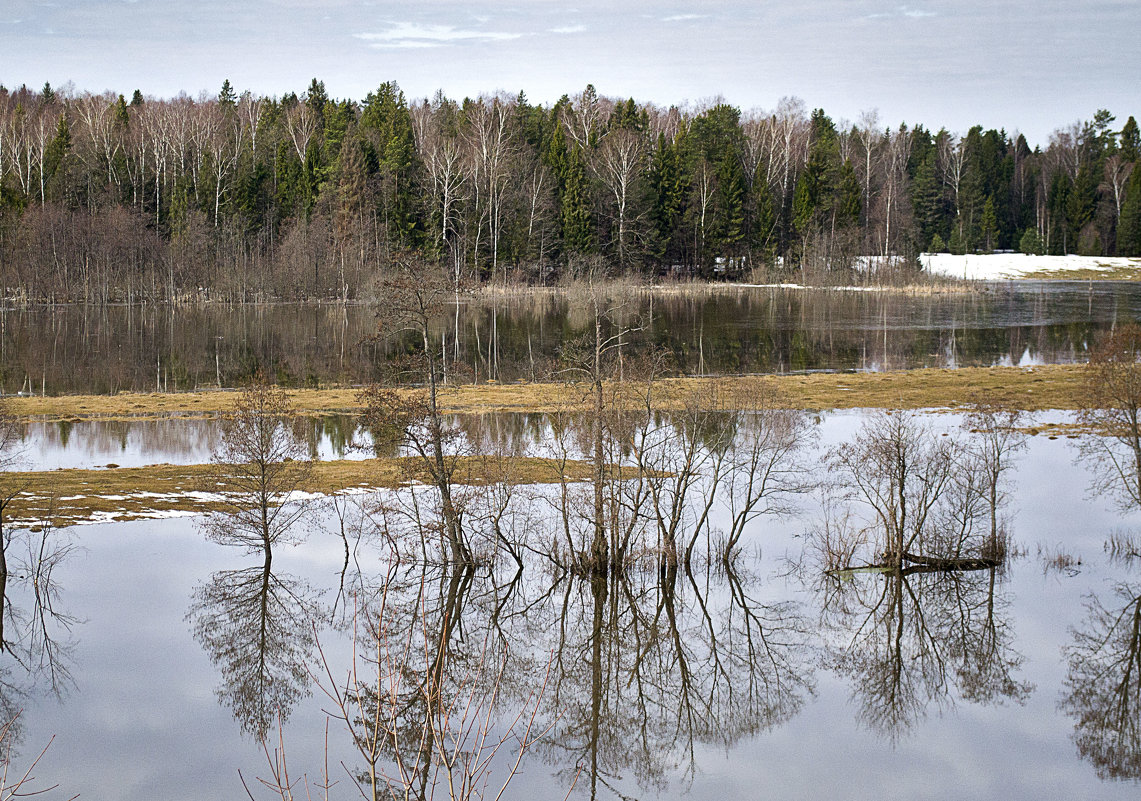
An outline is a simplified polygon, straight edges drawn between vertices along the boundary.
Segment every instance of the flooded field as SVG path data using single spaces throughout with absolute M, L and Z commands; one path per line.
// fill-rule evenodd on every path
M 1141 512 L 1111 458 L 1116 440 L 1066 428 L 1074 411 L 956 413 L 788 410 L 758 384 L 742 405 L 710 391 L 665 411 L 604 404 L 550 412 L 445 416 L 435 457 L 431 415 L 410 405 L 394 417 L 302 417 L 267 429 L 279 475 L 302 473 L 306 460 L 366 459 L 376 450 L 421 460 L 386 490 L 355 489 L 321 497 L 290 483 L 263 497 L 233 459 L 216 469 L 208 515 L 163 507 L 153 519 L 68 526 L 5 517 L 0 705 L 12 718 L 13 765 L 36 764 L 37 789 L 59 784 L 52 797 L 278 798 L 287 766 L 294 797 L 381 795 L 460 797 L 638 799 L 754 797 L 941 797 L 944 785 L 958 798 L 1134 797 L 1141 777 L 1141 528 Z M 654 347 L 684 374 L 1081 362 L 1100 333 L 1136 318 L 1141 296 L 1131 285 L 1028 284 L 946 296 L 752 289 L 693 296 L 643 296 L 618 323 L 629 358 Z M 72 308 L 4 313 L 4 389 L 100 392 L 235 385 L 262 368 L 284 383 L 360 382 L 400 373 L 406 343 L 370 341 L 374 314 L 366 309 L 265 307 L 195 311 Z M 18 471 L 204 464 L 235 452 L 234 425 L 211 416 L 22 423 Z M 557 296 L 457 308 L 435 330 L 453 378 L 476 381 L 549 375 L 591 322 Z M 538 485 L 518 472 L 526 456 L 563 466 Z M 477 478 L 455 481 L 461 457 L 481 460 Z M 113 518 L 115 498 L 103 492 L 100 521 Z M 0 475 L 18 494 L 19 471 Z M 233 421 L 278 420 L 263 411 Z
M 394 725 L 414 738 L 426 681 L 453 706 L 450 735 L 472 749 L 480 732 L 505 744 L 489 761 L 484 779 L 493 787 L 511 772 L 521 735 L 517 717 L 533 721 L 530 742 L 504 797 L 718 798 L 751 794 L 760 785 L 782 798 L 884 795 L 883 766 L 892 766 L 891 798 L 928 795 L 933 775 L 954 783 L 961 798 L 1134 797 L 1141 772 L 1135 713 L 1141 690 L 1130 667 L 1141 655 L 1133 630 L 1141 589 L 1134 558 L 1105 550 L 1107 541 L 1133 533 L 1141 517 L 1118 511 L 1109 497 L 1089 499 L 1090 466 L 1078 460 L 1080 439 L 1033 437 L 1011 458 L 999 523 L 1010 538 L 1001 561 L 970 569 L 831 572 L 818 546 L 843 509 L 858 517 L 869 510 L 837 490 L 835 457 L 841 444 L 857 442 L 879 414 L 855 411 L 802 418 L 801 470 L 789 495 L 737 529 L 732 496 L 719 495 L 708 528 L 695 527 L 703 493 L 690 495 L 677 536 L 694 539 L 689 563 L 663 567 L 654 555 L 662 544 L 655 511 L 666 499 L 647 500 L 629 568 L 590 579 L 550 562 L 562 542 L 559 487 L 515 487 L 508 541 L 525 546 L 518 562 L 492 541 L 474 544 L 485 556 L 472 568 L 419 559 L 394 535 L 392 512 L 406 520 L 410 491 L 324 502 L 266 557 L 210 541 L 195 518 L 14 532 L 10 544 L 3 701 L 20 715 L 19 752 L 28 759 L 55 737 L 36 774 L 89 797 L 234 797 L 270 768 L 257 740 L 284 738 L 292 775 L 318 783 L 326 758 L 343 799 L 366 761 L 339 720 L 325 721 L 334 704 L 324 692 L 349 679 L 355 631 L 360 679 L 400 700 Z M 200 432 L 190 427 L 180 435 L 127 436 L 138 459 L 200 458 Z M 481 429 L 484 443 L 526 441 L 551 449 L 557 442 L 549 420 Z M 932 442 L 978 443 L 953 415 L 909 417 Z M 54 458 L 75 448 L 99 462 L 106 452 L 77 426 Z M 462 730 L 458 709 L 478 709 Z M 985 509 L 972 525 L 987 530 Z M 326 436 L 318 451 L 337 452 Z

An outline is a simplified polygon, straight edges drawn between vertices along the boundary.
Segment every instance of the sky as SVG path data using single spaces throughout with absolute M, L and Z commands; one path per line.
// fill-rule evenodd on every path
M 0 83 L 10 87 L 73 86 L 73 90 L 161 96 L 216 94 L 224 79 L 262 96 L 304 91 L 313 77 L 324 81 L 330 97 L 360 99 L 384 81 L 395 80 L 410 98 L 431 97 L 438 89 L 456 99 L 496 91 L 525 92 L 532 102 L 551 103 L 592 83 L 601 95 L 691 108 L 719 98 L 744 110 L 773 109 L 785 96 L 801 97 L 808 108 L 822 107 L 834 120 L 851 122 L 874 109 L 884 127 L 904 122 L 961 133 L 974 124 L 1024 133 L 1032 145 L 1046 145 L 1050 133 L 1107 108 L 1122 122 L 1130 115 L 1141 116 L 1141 0 L 908 0 L 801 0 L 797 2 L 594 0 L 559 2 L 544 0 L 419 0 L 413 3 L 339 0 L 0 0 Z

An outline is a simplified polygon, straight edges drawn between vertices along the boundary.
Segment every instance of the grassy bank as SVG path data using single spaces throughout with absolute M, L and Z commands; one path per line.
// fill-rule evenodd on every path
M 1030 411 L 1077 408 L 1082 393 L 1083 365 L 1052 365 L 1027 369 L 1006 367 L 914 370 L 878 373 L 827 373 L 799 375 L 663 379 L 654 385 L 656 400 L 661 409 L 679 408 L 695 395 L 715 393 L 723 406 L 747 406 L 761 385 L 771 381 L 791 408 L 816 409 L 869 408 L 933 408 L 960 405 L 981 397 Z M 11 411 L 26 420 L 132 419 L 174 416 L 207 417 L 230 411 L 236 392 L 202 391 L 189 393 L 122 393 L 112 396 L 82 395 L 9 399 Z M 446 413 L 549 412 L 586 408 L 587 386 L 570 383 L 524 383 L 507 385 L 489 384 L 450 386 L 442 391 L 440 400 Z M 317 415 L 360 411 L 356 390 L 343 388 L 290 390 L 290 399 L 300 414 Z M 632 399 L 642 396 L 644 386 L 631 381 L 626 387 Z M 412 395 L 420 390 L 408 389 L 401 391 Z
M 6 512 L 11 524 L 42 524 L 47 521 L 58 528 L 83 522 L 118 521 L 201 513 L 223 508 L 211 478 L 220 469 L 213 465 L 163 465 L 97 470 L 72 469 L 8 474 L 6 482 L 19 491 Z M 400 459 L 315 461 L 310 479 L 301 490 L 326 496 L 338 492 L 400 487 L 409 481 L 426 478 L 415 474 L 415 461 Z M 487 457 L 471 457 L 461 460 L 456 476 L 459 483 L 474 484 L 503 477 L 507 469 L 511 480 L 530 484 L 556 482 L 562 474 L 573 480 L 589 477 L 590 465 L 576 461 L 563 466 L 541 458 L 516 458 L 507 465 Z

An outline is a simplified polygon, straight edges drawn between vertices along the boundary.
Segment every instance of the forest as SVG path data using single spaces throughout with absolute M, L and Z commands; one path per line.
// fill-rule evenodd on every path
M 599 264 L 612 274 L 642 278 L 760 279 L 787 276 L 818 283 L 915 272 L 921 251 L 967 253 L 1012 250 L 1040 254 L 1141 255 L 1141 134 L 1132 115 L 1121 124 L 1108 110 L 1054 131 L 1044 149 L 1003 130 L 934 131 L 920 124 L 888 124 L 871 111 L 848 123 L 787 97 L 770 110 L 743 111 L 723 101 L 670 109 L 602 96 L 591 86 L 550 106 L 530 104 L 524 93 L 409 101 L 394 82 L 382 83 L 362 100 L 334 99 L 316 78 L 303 93 L 264 98 L 224 83 L 217 96 L 162 98 L 43 89 L 0 87 L 0 284 L 6 297 L 19 302 L 176 302 L 292 300 L 347 301 L 372 299 L 396 253 L 411 252 L 462 280 L 506 285 L 548 283 Z

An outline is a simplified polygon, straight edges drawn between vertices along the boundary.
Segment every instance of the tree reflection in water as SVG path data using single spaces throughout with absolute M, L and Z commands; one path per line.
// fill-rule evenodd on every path
M 594 797 L 637 787 L 667 792 L 695 777 L 702 747 L 727 748 L 792 719 L 814 693 L 816 668 L 823 664 L 852 679 L 864 723 L 895 740 L 935 707 L 1024 700 L 1032 688 L 1021 680 L 1002 580 L 1008 538 L 1000 516 L 1003 473 L 1017 444 L 1003 415 L 973 416 L 974 446 L 940 438 L 912 415 L 875 416 L 849 447 L 832 452 L 833 476 L 853 482 L 832 495 L 837 515 L 812 542 L 825 547 L 811 579 L 822 596 L 821 626 L 809 621 L 799 602 L 773 600 L 740 546 L 756 519 L 791 510 L 812 479 L 801 455 L 813 437 L 803 414 L 785 411 L 774 396 L 754 398 L 744 414 L 710 396 L 694 398 L 672 416 L 614 401 L 604 409 L 604 426 L 571 409 L 549 416 L 542 443 L 557 465 L 583 456 L 597 463 L 586 479 L 524 489 L 510 479 L 509 465 L 534 431 L 482 428 L 480 419 L 462 421 L 464 441 L 479 443 L 503 475 L 454 496 L 472 560 L 451 560 L 440 505 L 418 484 L 366 504 L 368 523 L 338 511 L 346 555 L 335 619 L 354 632 L 354 662 L 349 669 L 324 661 L 322 687 L 358 752 L 351 775 L 366 797 L 473 797 L 506 785 L 525 759 L 539 755 L 554 767 L 563 789 L 575 784 Z M 350 569 L 350 533 L 376 546 L 388 571 L 381 577 Z
M 43 693 L 61 697 L 73 687 L 72 664 L 74 657 L 73 629 L 81 620 L 65 610 L 54 572 L 75 553 L 76 548 L 68 534 L 48 525 L 37 531 L 9 528 L 3 535 L 0 563 L 0 686 L 0 742 L 1 762 L 7 767 L 9 741 L 19 739 L 21 732 L 18 716 L 27 698 Z
M 1012 648 L 1013 635 L 1006 612 L 1010 602 L 998 585 L 999 568 L 947 571 L 913 566 L 902 570 L 882 569 L 875 575 L 828 576 L 821 584 L 823 630 L 827 633 L 826 664 L 853 682 L 852 692 L 859 704 L 860 721 L 895 742 L 933 707 L 940 710 L 958 700 L 987 704 L 1010 700 L 1022 703 L 1034 688 L 1016 677 L 1024 658 Z
M 1024 658 L 1011 648 L 1013 635 L 1005 612 L 1010 603 L 998 585 L 1008 554 L 1008 535 L 1001 523 L 1004 475 L 1020 443 L 1013 427 L 1017 414 L 979 406 L 965 420 L 976 433 L 969 442 L 939 435 L 910 412 L 871 413 L 852 440 L 834 449 L 828 458 L 835 482 L 826 498 L 824 519 L 810 535 L 813 580 L 821 598 L 823 630 L 828 633 L 827 664 L 853 681 L 853 693 L 859 700 L 861 722 L 895 741 L 934 706 L 939 708 L 960 699 L 972 702 L 1024 701 L 1032 688 L 1015 675 Z
M 699 574 L 673 565 L 660 573 L 629 572 L 565 581 L 550 590 L 548 606 L 557 617 L 549 627 L 555 633 L 555 670 L 549 702 L 550 715 L 561 714 L 543 751 L 552 762 L 583 767 L 592 799 L 631 771 L 640 786 L 665 789 L 672 777 L 691 781 L 697 770 L 695 746 L 712 743 L 728 749 L 739 740 L 783 723 L 798 712 L 813 688 L 814 651 L 805 619 L 794 603 L 764 604 L 750 594 L 756 584 L 733 569 Z
M 428 798 L 436 785 L 462 774 L 468 786 L 476 779 L 471 768 L 496 747 L 502 752 L 485 767 L 501 781 L 520 751 L 534 751 L 555 766 L 562 785 L 586 787 L 592 798 L 631 775 L 640 787 L 664 789 L 674 780 L 691 780 L 697 771 L 696 750 L 701 744 L 725 747 L 780 724 L 796 714 L 812 691 L 815 655 L 805 619 L 793 602 L 763 603 L 755 596 L 760 581 L 735 570 L 699 573 L 680 568 L 614 571 L 582 578 L 563 572 L 549 580 L 536 580 L 520 571 L 506 577 L 470 567 L 420 565 L 392 570 L 381 596 L 368 608 L 370 665 L 381 667 L 374 679 L 357 676 L 349 685 L 367 689 L 367 695 L 339 699 L 363 760 L 356 773 L 367 789 L 376 776 L 419 798 Z M 479 709 L 477 716 L 494 712 L 499 722 L 486 731 L 483 723 L 457 714 L 460 709 Z M 468 754 L 464 766 L 442 764 L 436 752 Z
M 1064 651 L 1069 663 L 1060 708 L 1074 719 L 1074 739 L 1080 755 L 1092 763 L 1099 777 L 1117 779 L 1141 779 L 1141 587 L 1135 583 L 1121 583 L 1114 588 L 1113 601 L 1107 606 L 1094 596 L 1087 603 L 1088 614 L 1081 626 L 1072 632 L 1072 640 Z
M 308 668 L 315 656 L 314 624 L 321 615 L 310 588 L 300 579 L 271 571 L 270 551 L 266 549 L 264 562 L 260 566 L 217 572 L 196 588 L 187 618 L 192 623 L 193 633 L 221 674 L 221 683 L 216 692 L 221 703 L 230 709 L 244 732 L 262 742 L 278 717 L 286 719 L 295 703 L 310 693 Z

